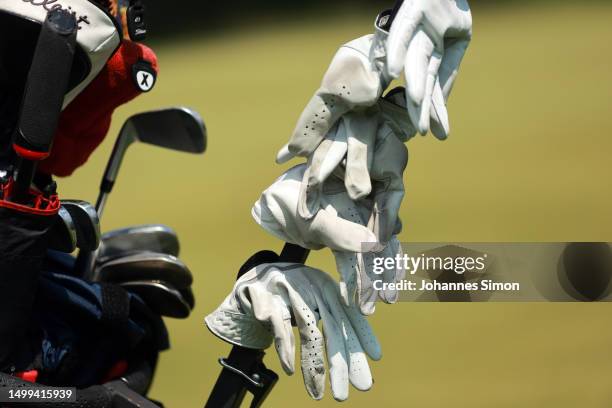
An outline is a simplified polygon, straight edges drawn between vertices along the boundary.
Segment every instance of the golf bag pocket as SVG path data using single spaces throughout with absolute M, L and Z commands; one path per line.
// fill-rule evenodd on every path
M 15 348 L 24 338 L 28 323 L 32 315 L 32 309 L 35 298 L 39 275 L 48 244 L 47 234 L 55 220 L 55 216 L 59 208 L 59 200 L 56 195 L 48 199 L 36 194 L 33 198 L 33 207 L 25 206 L 0 199 L 0 370 L 4 369 L 12 364 L 11 359 Z M 11 187 L 8 183 L 0 187 L 0 192 L 4 193 Z
M 36 370 L 39 374 L 37 382 L 52 386 L 74 386 L 78 388 L 88 387 L 124 374 L 116 368 L 122 366 L 126 370 L 145 361 L 152 364 L 160 351 L 168 347 L 167 331 L 160 317 L 151 313 L 143 313 L 141 301 L 117 285 L 86 282 L 81 279 L 59 273 L 45 271 L 40 276 L 36 300 L 26 342 L 18 354 L 21 360 L 16 362 L 17 371 Z

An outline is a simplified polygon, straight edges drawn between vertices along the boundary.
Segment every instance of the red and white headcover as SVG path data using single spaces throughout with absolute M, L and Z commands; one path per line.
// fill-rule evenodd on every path
M 60 8 L 71 11 L 76 17 L 79 29 L 77 36 L 77 43 L 84 52 L 89 61 L 89 71 L 81 82 L 68 92 L 64 100 L 64 107 L 68 105 L 99 73 L 120 45 L 122 37 L 112 16 L 89 0 L 0 0 L 0 13 L 8 13 L 35 22 L 42 23 L 50 10 Z

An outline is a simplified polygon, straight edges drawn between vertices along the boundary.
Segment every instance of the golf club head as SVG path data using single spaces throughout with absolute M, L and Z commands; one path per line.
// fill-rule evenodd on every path
M 66 200 L 62 202 L 62 207 L 66 209 L 70 214 L 74 222 L 76 228 L 77 246 L 80 250 L 93 251 L 97 249 L 100 243 L 100 227 L 98 215 L 94 207 L 88 202 L 77 200 Z
M 96 268 L 95 281 L 113 283 L 120 283 L 132 281 L 150 280 L 157 281 L 164 281 L 179 289 L 186 289 L 190 287 L 193 281 L 192 274 L 186 265 L 177 258 L 171 255 L 151 252 L 135 252 L 122 256 L 113 258 L 101 264 Z
M 137 114 L 127 119 L 120 133 L 120 138 L 132 138 L 137 141 L 173 150 L 190 153 L 203 153 L 206 149 L 207 135 L 205 125 L 200 115 L 193 110 L 183 107 L 174 107 L 165 109 Z
M 161 281 L 133 281 L 119 284 L 126 290 L 139 296 L 147 305 L 153 311 L 162 316 L 183 319 L 189 316 L 191 309 L 178 290 L 169 283 Z
M 147 251 L 171 255 L 175 257 L 179 255 L 180 247 L 179 241 L 176 232 L 169 227 L 162 225 L 151 224 L 147 225 L 135 226 L 111 231 L 102 235 L 100 250 L 98 254 L 98 263 L 102 263 L 111 258 L 115 258 L 131 252 L 142 251 Z
M 192 153 L 202 153 L 206 150 L 207 140 L 207 133 L 205 125 L 200 115 L 191 109 L 183 107 L 176 107 L 137 114 L 129 118 L 124 122 L 114 147 L 103 177 L 100 188 L 100 194 L 95 206 L 99 216 L 103 213 L 107 198 L 113 187 L 126 152 L 131 144 L 137 141 L 177 151 Z
M 56 221 L 49 232 L 49 249 L 65 253 L 71 253 L 75 251 L 77 247 L 77 231 L 73 218 L 66 208 L 60 207 L 60 208 L 56 217 Z

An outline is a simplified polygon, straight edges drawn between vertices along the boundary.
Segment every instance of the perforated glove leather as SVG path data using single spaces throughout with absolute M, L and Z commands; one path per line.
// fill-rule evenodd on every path
M 262 349 L 269 347 L 273 341 L 283 369 L 290 375 L 295 372 L 295 342 L 292 326 L 292 320 L 299 330 L 301 349 L 301 368 L 306 389 L 313 399 L 322 399 L 325 387 L 325 369 L 324 358 L 327 357 L 332 393 L 335 399 L 340 401 L 347 400 L 349 393 L 349 382 L 359 390 L 366 391 L 372 387 L 372 377 L 366 355 L 375 361 L 381 358 L 380 346 L 368 322 L 356 309 L 341 304 L 338 284 L 324 272 L 299 264 L 278 263 L 261 265 L 253 269 L 240 278 L 227 298 L 215 311 L 205 318 L 206 325 L 214 334 L 227 342 L 247 348 Z M 323 331 L 318 326 L 322 323 Z

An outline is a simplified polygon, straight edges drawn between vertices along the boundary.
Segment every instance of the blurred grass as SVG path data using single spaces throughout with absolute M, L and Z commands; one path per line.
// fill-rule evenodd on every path
M 612 240 L 610 173 L 612 78 L 609 73 L 612 60 L 610 45 L 612 4 L 585 5 L 576 3 L 553 7 L 488 8 L 474 15 L 475 36 L 450 104 L 453 136 L 443 144 L 430 137 L 410 141 L 411 162 L 406 176 L 407 196 L 402 211 L 404 241 L 521 241 Z M 215 359 L 227 353 L 229 347 L 212 337 L 203 326 L 203 317 L 225 297 L 243 260 L 259 249 L 280 249 L 281 244 L 258 228 L 250 217 L 250 206 L 283 169 L 274 164 L 275 153 L 288 137 L 303 106 L 316 88 L 337 46 L 370 30 L 371 18 L 358 16 L 350 19 L 300 22 L 164 45 L 157 49 L 162 69 L 157 89 L 115 113 L 112 136 L 129 113 L 177 104 L 198 108 L 207 122 L 210 138 L 206 157 L 190 156 L 137 145 L 128 155 L 103 221 L 104 230 L 140 223 L 159 222 L 176 227 L 182 239 L 182 256 L 196 276 L 197 309 L 188 321 L 168 321 L 174 348 L 163 355 L 152 395 L 172 407 L 202 407 L 220 369 Z M 371 393 L 352 391 L 349 406 L 490 407 L 609 407 L 612 403 L 611 315 L 607 305 L 553 304 L 399 304 L 392 307 L 381 306 L 372 320 L 386 353 L 382 361 L 372 365 L 376 383 Z M 100 176 L 114 139 L 110 137 L 85 168 L 61 183 L 62 196 L 94 200 Z M 300 374 L 290 378 L 283 374 L 266 407 L 314 407 L 303 389 Z M 314 254 L 309 263 L 332 272 L 336 269 L 328 251 Z M 336 406 L 330 395 L 315 406 Z M 274 354 L 266 362 L 281 374 Z

